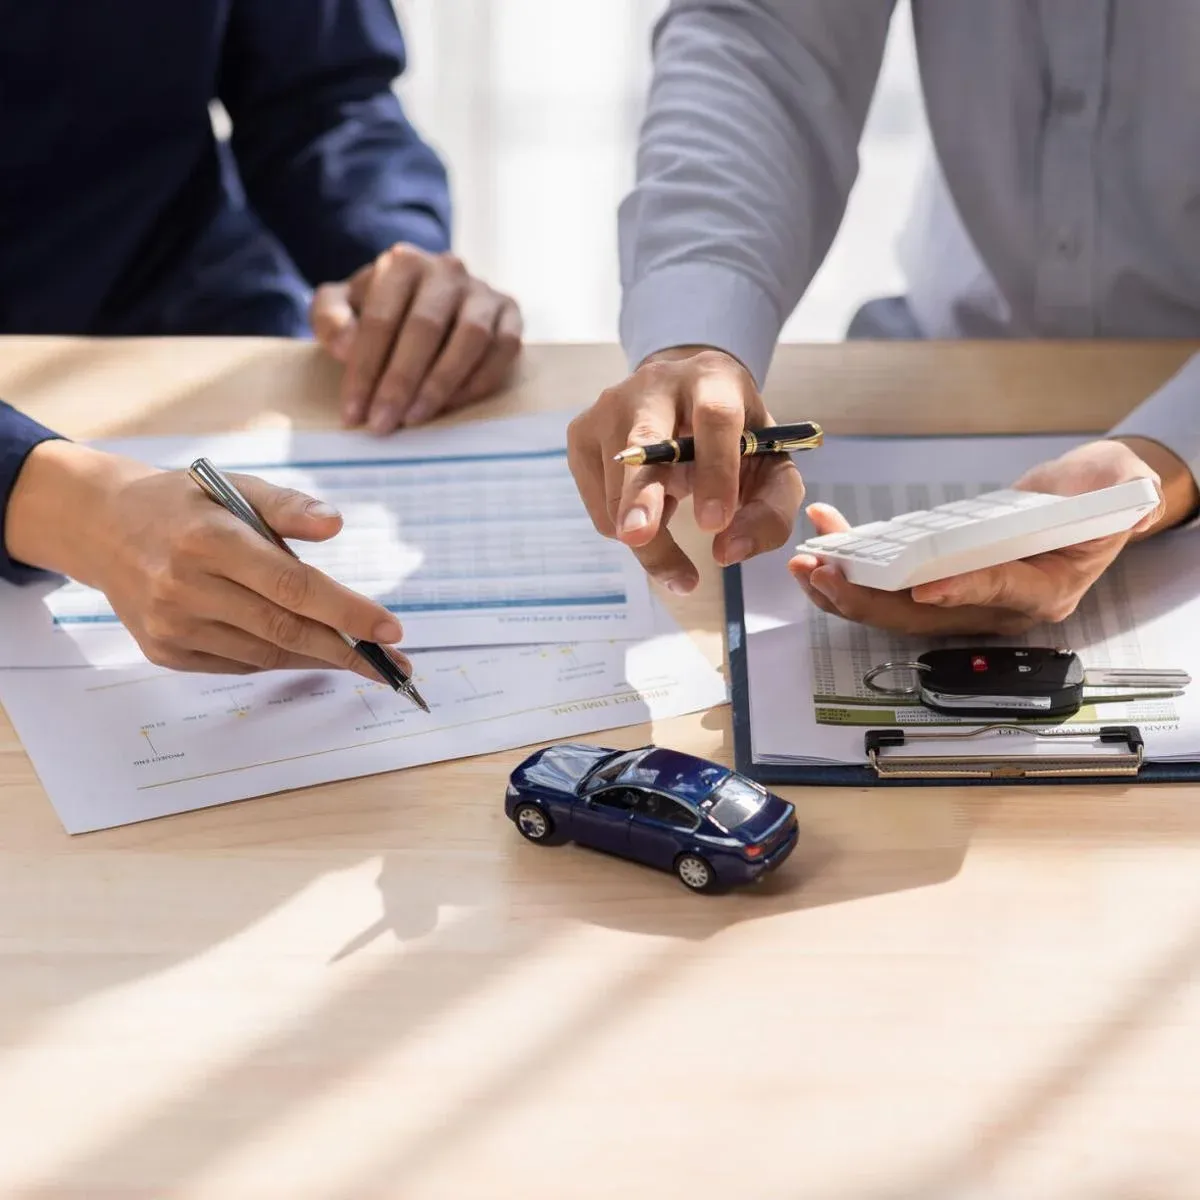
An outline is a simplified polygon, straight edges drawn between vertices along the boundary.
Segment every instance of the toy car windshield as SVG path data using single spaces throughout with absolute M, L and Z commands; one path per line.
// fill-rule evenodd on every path
M 713 789 L 710 800 L 704 806 L 709 816 L 727 831 L 732 831 L 759 812 L 766 802 L 767 796 L 765 791 L 742 777 L 731 774 Z
M 622 752 L 603 760 L 585 776 L 581 783 L 581 791 L 587 793 L 602 785 L 615 781 L 627 768 L 646 755 L 647 751 L 644 749 Z

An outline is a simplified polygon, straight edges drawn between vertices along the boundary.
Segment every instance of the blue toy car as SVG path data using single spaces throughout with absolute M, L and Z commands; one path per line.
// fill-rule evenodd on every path
M 555 836 L 674 872 L 687 887 L 702 892 L 752 882 L 778 866 L 792 853 L 799 836 L 794 806 L 730 769 L 700 758 L 652 745 L 627 751 L 576 743 L 561 743 L 532 754 L 512 772 L 506 794 L 505 813 L 528 840 L 544 844 Z

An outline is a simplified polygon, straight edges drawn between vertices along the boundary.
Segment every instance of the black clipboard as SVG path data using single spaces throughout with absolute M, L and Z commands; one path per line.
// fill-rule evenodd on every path
M 741 564 L 723 568 L 725 619 L 725 643 L 729 672 L 730 700 L 735 770 L 765 786 L 790 785 L 860 787 L 925 787 L 994 784 L 1016 785 L 1146 783 L 1183 783 L 1200 781 L 1200 761 L 1147 761 L 1142 754 L 1140 733 L 1132 726 L 1108 726 L 1104 740 L 1125 742 L 1129 753 L 1121 758 L 1123 769 L 1113 771 L 1107 758 L 1095 760 L 1099 765 L 1088 769 L 1086 756 L 1064 756 L 1050 773 L 1023 773 L 1014 766 L 1016 759 L 966 754 L 954 760 L 959 770 L 942 755 L 943 766 L 890 774 L 883 753 L 896 735 L 871 738 L 872 731 L 864 729 L 864 743 L 875 748 L 870 764 L 804 764 L 754 763 L 753 757 L 742 574 Z M 983 771 L 983 764 L 1001 763 L 1001 769 Z

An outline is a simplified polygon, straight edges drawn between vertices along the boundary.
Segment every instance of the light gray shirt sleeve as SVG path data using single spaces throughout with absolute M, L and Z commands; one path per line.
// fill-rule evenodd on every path
M 1186 463 L 1194 479 L 1200 482 L 1200 353 L 1187 360 L 1181 369 L 1109 432 L 1111 436 L 1140 436 L 1159 442 Z
M 621 337 L 631 368 L 665 347 L 694 344 L 713 345 L 740 359 L 761 387 L 783 326 L 830 248 L 858 171 L 858 145 L 881 65 L 894 0 L 672 0 L 654 32 L 655 69 L 638 151 L 636 186 L 618 210 L 622 290 Z

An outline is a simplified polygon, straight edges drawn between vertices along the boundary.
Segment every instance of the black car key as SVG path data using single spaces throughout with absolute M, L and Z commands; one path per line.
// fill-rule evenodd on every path
M 887 663 L 869 672 L 864 681 L 872 689 L 886 695 L 917 696 L 924 706 L 947 715 L 990 718 L 1009 717 L 1065 718 L 1075 714 L 1083 704 L 1085 687 L 1106 686 L 1116 688 L 1179 689 L 1191 682 L 1187 672 L 1171 670 L 1086 669 L 1078 656 L 1069 650 L 1040 647 L 998 647 L 941 648 L 924 653 L 911 663 Z M 872 682 L 879 673 L 905 668 L 917 671 L 918 683 L 915 688 L 887 690 Z

